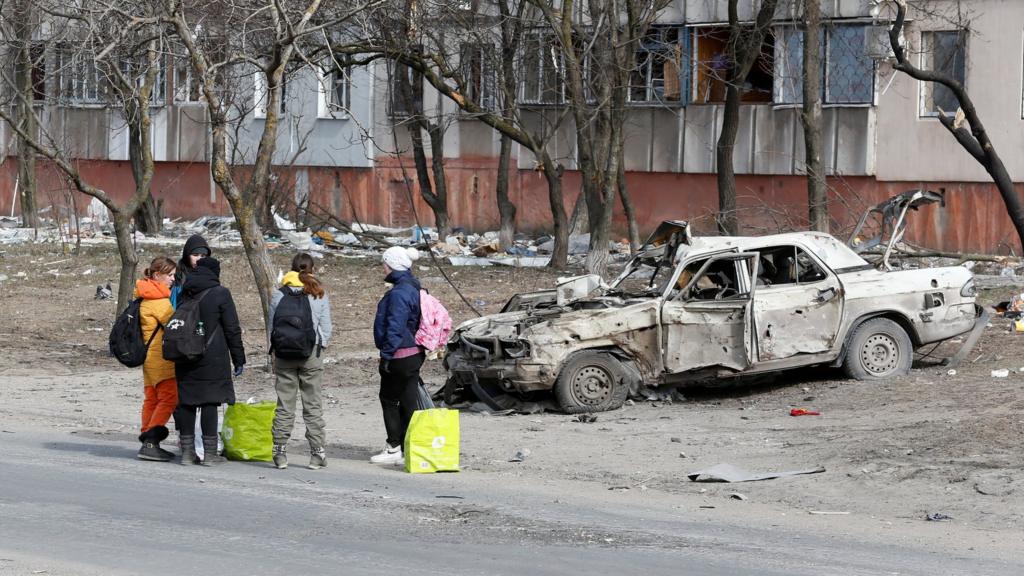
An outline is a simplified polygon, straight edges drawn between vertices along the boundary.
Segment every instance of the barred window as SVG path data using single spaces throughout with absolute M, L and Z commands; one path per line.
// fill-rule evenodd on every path
M 72 47 L 65 45 L 59 47 L 56 52 L 56 63 L 58 71 L 58 93 L 61 103 L 72 106 L 88 106 L 104 104 L 106 100 L 103 88 L 103 79 L 94 59 L 91 55 L 76 51 Z
M 325 67 L 317 67 L 319 85 L 318 96 L 318 118 L 324 118 L 345 117 L 349 112 L 351 101 L 351 67 L 332 59 Z
M 521 67 L 523 78 L 521 99 L 524 104 L 556 104 L 564 102 L 563 85 L 563 64 L 560 48 L 552 34 L 541 32 L 529 32 L 523 36 L 523 50 L 521 58 Z
M 875 73 L 874 62 L 866 53 L 866 37 L 868 26 L 860 24 L 831 24 L 824 27 L 820 36 L 822 63 L 822 98 L 824 104 L 840 105 L 847 104 L 869 104 L 873 102 Z M 803 102 L 803 53 L 804 31 L 792 25 L 779 27 L 776 31 L 776 46 L 774 102 L 780 104 L 797 104 Z

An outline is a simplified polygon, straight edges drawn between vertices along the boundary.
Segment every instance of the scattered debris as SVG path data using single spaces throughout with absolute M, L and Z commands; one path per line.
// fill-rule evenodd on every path
M 510 462 L 522 462 L 530 456 L 531 452 L 530 448 L 518 448 L 514 454 L 511 459 L 507 460 Z
M 681 438 L 677 437 L 671 437 L 670 440 L 670 442 L 675 443 L 680 443 L 682 442 Z
M 848 511 L 828 511 L 808 510 L 809 514 L 814 515 L 848 515 L 851 513 Z
M 1008 378 L 1010 370 L 1006 369 L 991 370 L 991 377 L 996 378 Z
M 729 494 L 729 498 L 741 501 L 745 501 L 749 498 L 747 496 L 741 493 L 738 492 L 734 492 Z
M 590 414 L 580 414 L 573 420 L 580 423 L 592 423 L 597 421 L 597 416 Z
M 810 469 L 780 472 L 752 473 L 739 468 L 730 464 L 718 464 L 707 469 L 687 474 L 690 480 L 696 482 L 724 482 L 729 483 L 766 480 L 799 475 L 822 473 L 826 471 L 824 467 Z
M 934 513 L 930 514 L 927 514 L 925 519 L 928 521 L 943 521 L 952 520 L 952 517 L 942 513 Z
M 795 408 L 790 410 L 790 416 L 819 416 L 820 412 L 812 410 L 805 408 Z

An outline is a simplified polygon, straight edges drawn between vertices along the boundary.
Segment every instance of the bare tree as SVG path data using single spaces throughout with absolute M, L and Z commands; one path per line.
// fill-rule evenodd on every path
M 38 135 L 37 119 L 33 109 L 37 87 L 33 72 L 41 69 L 39 60 L 44 57 L 44 53 L 34 48 L 41 48 L 42 44 L 33 43 L 33 37 L 37 29 L 36 23 L 38 19 L 35 8 L 35 0 L 16 0 L 11 4 L 12 16 L 9 22 L 13 29 L 11 37 L 17 42 L 12 47 L 15 54 L 15 66 L 14 89 L 19 93 L 15 104 L 17 118 L 21 125 L 21 130 L 27 134 L 34 136 Z M 18 180 L 19 198 L 22 226 L 34 228 L 38 226 L 38 216 L 36 202 L 36 152 L 25 139 L 19 136 L 17 140 L 18 162 L 19 167 Z
M 822 118 L 821 71 L 822 59 L 820 38 L 822 29 L 822 20 L 820 0 L 803 0 L 803 54 L 802 73 L 803 101 L 801 119 L 804 133 L 805 151 L 805 170 L 807 177 L 808 199 L 808 215 L 811 230 L 829 232 L 829 219 L 827 187 L 822 159 L 822 138 L 823 122 Z
M 1008 215 L 1012 222 L 1020 240 L 1024 246 L 1024 207 L 1013 185 L 1013 181 L 988 134 L 973 102 L 962 83 L 952 76 L 936 69 L 924 70 L 914 65 L 907 56 L 907 49 L 902 41 L 908 10 L 907 0 L 895 0 L 896 15 L 889 32 L 889 39 L 896 62 L 894 68 L 916 80 L 945 86 L 957 101 L 958 109 L 952 116 L 945 111 L 939 110 L 938 119 L 956 140 L 991 176 L 1002 198 Z
M 243 0 L 211 3 L 162 0 L 161 20 L 173 28 L 177 39 L 182 45 L 206 108 L 211 130 L 211 172 L 213 180 L 231 207 L 261 301 L 265 318 L 269 316 L 269 305 L 272 287 L 270 262 L 258 217 L 261 198 L 272 192 L 271 180 L 280 121 L 285 73 L 290 64 L 303 58 L 304 43 L 318 43 L 319 35 L 348 20 L 375 4 L 374 0 L 358 4 L 339 2 L 322 11 L 323 0 Z M 229 162 L 230 146 L 227 140 L 232 126 L 244 119 L 238 116 L 237 100 L 253 93 L 256 87 L 251 81 L 255 76 L 266 94 L 258 94 L 264 114 L 259 140 L 251 166 L 239 171 Z
M 150 108 L 160 67 L 162 31 L 153 18 L 145 14 L 145 4 L 132 4 L 133 12 L 124 5 L 115 9 L 86 1 L 67 8 L 61 3 L 47 5 L 37 2 L 36 7 L 49 18 L 50 29 L 55 31 L 48 40 L 51 46 L 60 47 L 51 59 L 55 65 L 48 81 L 56 88 L 69 84 L 61 81 L 64 75 L 82 74 L 83 70 L 93 72 L 91 90 L 108 90 L 110 99 L 124 111 L 130 137 L 134 142 L 133 173 L 136 178 L 136 190 L 126 203 L 118 204 L 110 194 L 83 177 L 67 146 L 41 123 L 32 102 L 25 102 L 35 95 L 13 90 L 19 110 L 31 114 L 31 121 L 13 117 L 6 106 L 0 106 L 0 118 L 9 124 L 21 141 L 35 153 L 46 158 L 81 192 L 99 200 L 111 213 L 121 265 L 116 312 L 125 309 L 131 297 L 138 259 L 131 234 L 131 221 L 140 204 L 149 196 L 153 169 L 152 153 L 149 145 L 151 130 Z M 38 133 L 28 132 L 31 126 L 38 126 Z M 9 87 L 17 82 L 4 78 Z M 101 78 L 106 88 L 100 86 Z
M 729 36 L 727 44 L 728 67 L 726 73 L 726 95 L 721 133 L 716 148 L 717 176 L 719 203 L 718 228 L 723 235 L 735 235 L 739 233 L 739 225 L 736 212 L 736 185 L 734 163 L 734 147 L 739 128 L 742 87 L 759 56 L 763 42 L 768 34 L 779 0 L 761 0 L 754 23 L 741 22 L 739 18 L 738 0 L 728 0 Z
M 567 265 L 567 217 L 564 207 L 562 177 L 565 168 L 550 153 L 547 146 L 565 117 L 561 111 L 552 119 L 542 114 L 534 114 L 530 120 L 525 118 L 517 94 L 522 77 L 521 46 L 523 30 L 530 20 L 524 15 L 526 0 L 497 0 L 507 2 L 503 8 L 499 6 L 496 23 L 489 14 L 461 13 L 450 5 L 432 5 L 437 11 L 430 14 L 420 14 L 419 28 L 423 42 L 417 45 L 415 50 L 409 50 L 404 42 L 381 32 L 389 26 L 379 26 L 375 35 L 361 46 L 337 47 L 338 51 L 362 55 L 367 58 L 378 57 L 388 58 L 415 71 L 434 90 L 457 105 L 466 116 L 485 123 L 507 139 L 533 152 L 537 162 L 536 169 L 542 173 L 547 183 L 549 206 L 552 214 L 554 245 L 550 266 L 559 270 Z M 496 102 L 485 102 L 480 89 L 480 76 L 473 78 L 467 71 L 462 56 L 453 54 L 451 50 L 459 45 L 455 38 L 485 46 L 501 46 L 497 61 L 487 60 L 498 72 Z M 511 142 L 504 142 L 502 147 L 505 164 L 499 159 L 499 180 L 507 178 L 511 156 Z M 502 222 L 514 221 L 514 212 L 507 210 L 509 202 Z M 499 185 L 499 208 L 508 196 Z M 510 239 L 513 232 L 507 231 L 505 235 Z
M 585 267 L 588 272 L 602 275 L 606 272 L 613 208 L 619 185 L 620 166 L 623 157 L 624 133 L 629 76 L 634 66 L 633 56 L 641 38 L 667 2 L 638 0 L 592 0 L 579 6 L 572 0 L 556 3 L 549 0 L 530 0 L 540 11 L 555 37 L 555 42 L 564 63 L 567 103 L 576 125 L 578 165 L 583 176 L 582 189 L 589 219 L 590 241 Z

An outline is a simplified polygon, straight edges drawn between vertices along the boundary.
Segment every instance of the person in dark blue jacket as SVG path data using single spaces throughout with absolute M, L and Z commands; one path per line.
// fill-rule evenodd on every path
M 423 350 L 417 345 L 415 337 L 420 321 L 420 284 L 411 271 L 414 261 L 420 257 L 415 248 L 391 247 L 384 252 L 383 259 L 387 283 L 393 287 L 383 296 L 378 304 L 374 326 L 374 342 L 380 352 L 379 373 L 381 377 L 380 397 L 387 436 L 386 444 L 382 452 L 371 457 L 371 462 L 378 464 L 398 464 L 404 462 L 402 447 L 406 431 L 416 404 L 419 372 L 425 358 Z

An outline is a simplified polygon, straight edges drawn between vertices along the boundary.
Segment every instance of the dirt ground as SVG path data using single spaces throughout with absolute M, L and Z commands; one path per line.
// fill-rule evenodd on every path
M 687 514 L 731 516 L 738 522 L 812 524 L 873 538 L 1010 558 L 1024 548 L 1024 460 L 1020 446 L 1024 431 L 1024 334 L 1013 333 L 1007 320 L 994 319 L 977 348 L 954 374 L 926 364 L 904 378 L 874 385 L 847 380 L 837 370 L 817 369 L 782 374 L 770 382 L 742 383 L 731 388 L 686 391 L 685 402 L 634 402 L 585 424 L 568 415 L 490 416 L 466 413 L 462 417 L 463 472 L 493 477 L 495 482 L 566 487 L 578 482 L 605 488 L 608 500 L 651 492 L 677 501 Z M 119 367 L 105 352 L 115 302 L 94 299 L 96 285 L 116 280 L 118 261 L 111 245 L 83 246 L 81 255 L 64 255 L 57 245 L 0 246 L 0 340 L 0 414 L 3 424 L 46 427 L 100 439 L 135 437 L 142 394 L 141 371 Z M 327 356 L 325 389 L 330 458 L 362 460 L 383 444 L 371 328 L 376 302 L 385 289 L 378 259 L 326 256 L 319 264 L 331 298 L 335 335 Z M 246 335 L 247 369 L 236 385 L 239 399 L 273 400 L 273 379 L 266 373 L 265 332 L 246 263 L 239 249 L 215 248 L 222 263 L 223 281 L 234 293 Z M 468 300 L 483 312 L 496 312 L 512 293 L 550 286 L 557 273 L 535 269 L 445 267 Z M 687 481 L 685 474 L 725 462 L 756 472 L 825 467 L 826 473 L 769 481 L 738 484 L 700 484 Z M 473 316 L 430 261 L 419 260 L 416 272 L 423 284 L 448 305 L 456 322 Z M 166 253 L 177 259 L 178 245 L 145 248 L 141 261 Z M 434 388 L 444 381 L 439 362 L 425 368 L 425 380 Z M 820 410 L 821 416 L 789 417 L 793 406 Z M 273 262 L 284 270 L 291 253 L 279 249 L 272 253 Z M 1005 299 L 1010 289 L 982 293 L 986 304 Z M 953 518 L 943 522 L 925 522 L 925 516 L 937 512 Z M 298 424 L 292 451 L 301 454 L 303 438 Z M 522 448 L 530 451 L 524 462 L 508 462 Z M 991 371 L 1009 368 L 1008 378 L 994 378 Z M 743 493 L 745 502 L 729 499 L 733 492 Z M 809 511 L 843 513 L 812 516 Z

